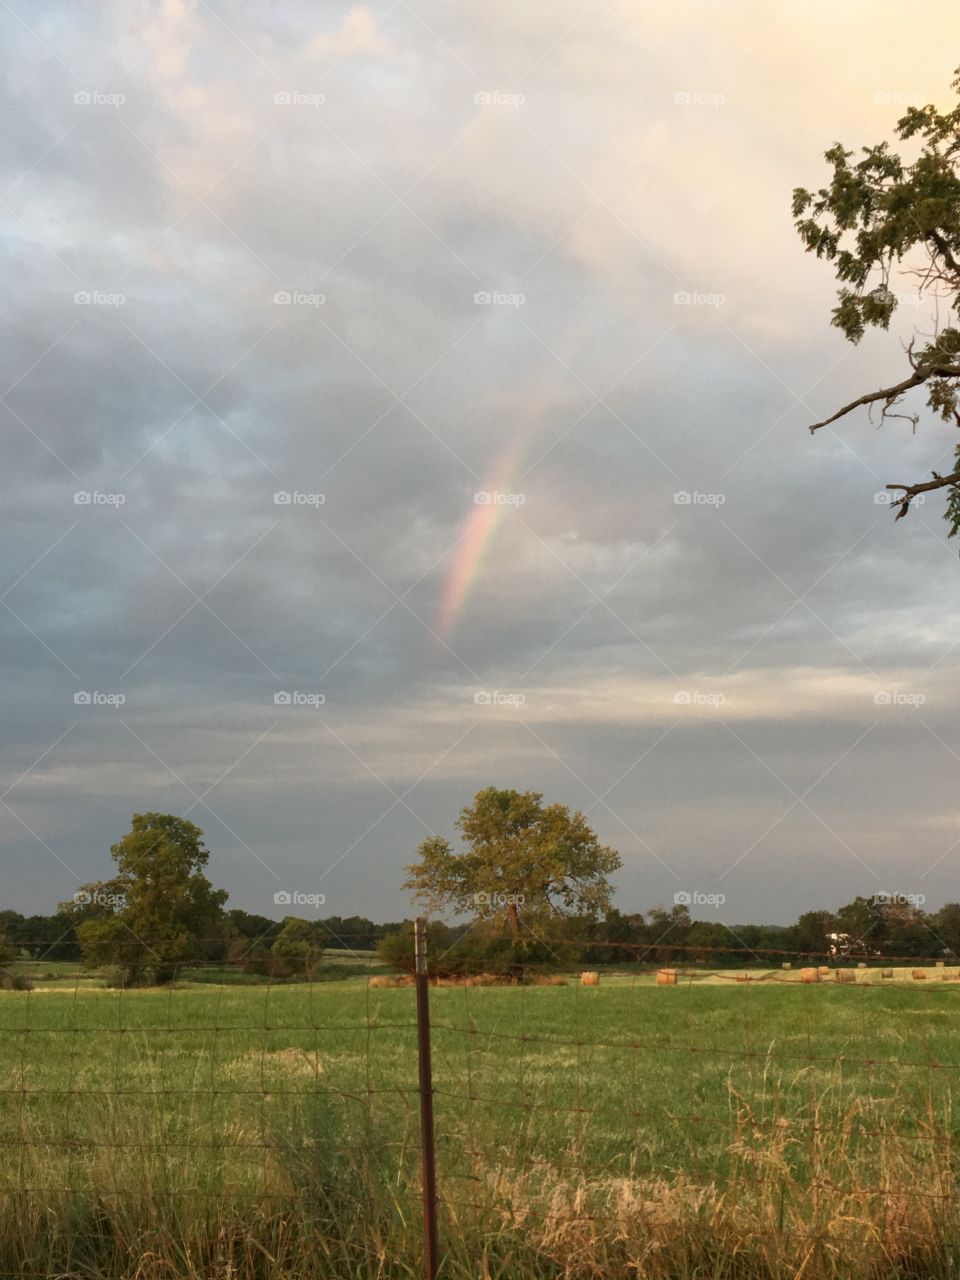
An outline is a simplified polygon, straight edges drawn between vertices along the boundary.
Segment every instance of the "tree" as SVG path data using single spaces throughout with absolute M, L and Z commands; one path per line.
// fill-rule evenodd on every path
M 482 920 L 508 925 L 515 939 L 520 933 L 521 921 L 529 928 L 546 925 L 560 917 L 579 915 L 594 918 L 608 909 L 613 891 L 607 877 L 622 864 L 618 852 L 601 845 L 580 811 L 572 814 L 564 804 L 542 805 L 542 793 L 498 789 L 491 786 L 477 793 L 472 807 L 464 807 L 456 823 L 467 848 L 455 853 L 447 840 L 436 835 L 419 846 L 419 860 L 408 867 L 409 877 L 404 885 L 433 910 L 451 908 L 458 914 L 469 913 Z
M 188 820 L 172 815 L 148 813 L 133 815 L 130 832 L 110 850 L 119 871 L 112 881 L 85 888 L 92 891 L 92 902 L 82 890 L 80 906 L 83 911 L 95 911 L 76 926 L 85 964 L 92 967 L 113 963 L 124 967 L 126 983 L 138 983 L 149 970 L 157 983 L 171 980 L 177 964 L 200 955 L 201 944 L 220 928 L 226 891 L 214 889 L 204 872 L 210 854 L 202 842 L 203 832 Z
M 912 276 L 916 293 L 945 309 L 949 321 L 918 340 L 915 334 L 904 355 L 909 370 L 901 380 L 860 395 L 809 429 L 813 433 L 862 407 L 880 406 L 880 419 L 905 418 L 916 428 L 920 415 L 901 411 L 904 396 L 916 387 L 925 386 L 928 408 L 947 423 L 960 428 L 960 330 L 955 323 L 960 307 L 960 104 L 943 114 L 932 105 L 909 108 L 896 124 L 896 134 L 902 140 L 919 139 L 919 154 L 908 164 L 884 142 L 862 148 L 860 161 L 838 142 L 824 154 L 833 171 L 828 185 L 814 192 L 798 187 L 793 194 L 793 214 L 806 250 L 832 262 L 840 288 L 832 322 L 856 345 L 870 326 L 887 329 L 899 300 L 890 285 L 896 271 Z M 886 485 L 898 520 L 907 514 L 911 501 L 925 491 L 949 489 L 946 513 L 952 537 L 960 528 L 960 443 L 953 448 L 955 463 L 946 475 L 934 470 L 930 481 Z M 960 71 L 951 86 L 960 95 Z
M 273 973 L 279 977 L 305 977 L 312 980 L 321 961 L 324 949 L 323 942 L 318 938 L 318 926 L 302 918 L 287 917 L 270 950 Z

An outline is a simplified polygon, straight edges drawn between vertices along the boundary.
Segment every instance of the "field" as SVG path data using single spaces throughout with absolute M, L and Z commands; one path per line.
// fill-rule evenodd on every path
M 927 983 L 911 983 L 908 970 L 881 986 L 877 971 L 860 971 L 856 985 L 800 985 L 776 970 L 747 984 L 706 972 L 673 988 L 657 988 L 652 975 L 603 975 L 600 986 L 436 987 L 431 991 L 435 1100 L 445 1277 L 958 1275 L 953 1103 L 960 1069 L 960 988 L 931 970 Z M 52 967 L 33 992 L 0 992 L 0 1273 L 74 1276 L 385 1277 L 419 1275 L 419 1128 L 414 994 L 409 988 L 371 988 L 365 977 L 283 986 L 188 982 L 170 990 L 112 991 Z

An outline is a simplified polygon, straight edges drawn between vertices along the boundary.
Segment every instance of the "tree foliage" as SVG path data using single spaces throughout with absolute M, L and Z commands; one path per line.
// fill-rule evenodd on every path
M 448 909 L 506 926 L 517 935 L 522 921 L 529 929 L 546 928 L 558 917 L 574 915 L 594 917 L 608 910 L 613 890 L 607 877 L 621 865 L 619 853 L 602 845 L 580 811 L 572 813 L 562 804 L 543 805 L 541 793 L 498 789 L 492 786 L 478 792 L 472 806 L 463 809 L 456 823 L 466 848 L 456 853 L 448 840 L 434 835 L 419 846 L 419 860 L 408 867 L 409 877 L 404 885 L 432 910 Z
M 171 814 L 134 814 L 130 832 L 110 849 L 118 870 L 113 880 L 84 887 L 74 900 L 73 907 L 82 918 L 76 929 L 85 964 L 93 968 L 106 964 L 122 966 L 129 984 L 140 982 L 147 971 L 158 983 L 170 980 L 177 964 L 201 956 L 203 943 L 222 926 L 222 908 L 228 893 L 214 889 L 204 873 L 209 858 L 201 830 L 189 821 Z
M 908 274 L 917 293 L 936 307 L 937 318 L 932 333 L 914 336 L 906 350 L 904 377 L 895 383 L 862 394 L 810 429 L 814 433 L 861 407 L 879 406 L 882 419 L 905 418 L 916 428 L 920 415 L 902 410 L 905 395 L 923 385 L 929 410 L 951 426 L 960 427 L 960 186 L 960 103 L 944 113 L 932 106 L 911 106 L 896 124 L 896 136 L 903 141 L 913 140 L 914 158 L 908 162 L 884 141 L 854 152 L 837 143 L 824 154 L 831 169 L 829 183 L 818 190 L 794 189 L 792 206 L 798 232 L 807 250 L 833 263 L 840 287 L 831 322 L 856 344 L 870 326 L 887 330 L 899 300 L 892 286 L 896 274 Z M 948 489 L 947 517 L 952 536 L 960 529 L 960 446 L 953 446 L 954 463 L 947 473 L 934 469 L 930 481 L 887 485 L 898 520 L 906 514 L 913 499 L 928 490 Z M 960 71 L 951 86 L 960 96 Z

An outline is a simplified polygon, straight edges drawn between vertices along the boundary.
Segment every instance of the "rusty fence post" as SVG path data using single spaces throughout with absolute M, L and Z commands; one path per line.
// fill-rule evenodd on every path
M 424 1268 L 425 1280 L 436 1280 L 439 1259 L 438 1246 L 436 1179 L 429 997 L 427 946 L 427 922 L 423 917 L 415 920 L 415 961 L 421 1136 L 421 1169 L 424 1227 Z

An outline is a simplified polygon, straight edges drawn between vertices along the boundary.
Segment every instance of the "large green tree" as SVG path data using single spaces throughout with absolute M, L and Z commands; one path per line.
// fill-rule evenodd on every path
M 148 973 L 159 983 L 171 979 L 177 964 L 202 955 L 203 945 L 222 925 L 222 910 L 227 891 L 214 889 L 204 872 L 210 855 L 203 843 L 203 832 L 191 822 L 174 815 L 149 813 L 133 815 L 131 829 L 110 851 L 117 865 L 117 876 L 101 885 L 87 886 L 79 894 L 78 910 L 86 916 L 76 928 L 86 965 L 94 967 L 106 964 L 122 965 L 127 983 L 136 984 Z
M 887 329 L 899 302 L 895 277 L 908 278 L 914 301 L 917 294 L 937 316 L 931 333 L 915 336 L 901 356 L 904 362 L 903 376 L 882 387 L 868 389 L 810 428 L 813 433 L 863 407 L 879 407 L 880 421 L 905 417 L 915 429 L 921 416 L 905 397 L 922 385 L 929 411 L 953 427 L 960 427 L 960 150 L 960 103 L 944 113 L 932 105 L 910 107 L 895 125 L 896 137 L 911 144 L 912 159 L 905 159 L 884 142 L 861 148 L 858 158 L 838 142 L 824 154 L 831 169 L 828 184 L 815 191 L 797 187 L 792 197 L 797 229 L 808 251 L 833 263 L 840 288 L 832 321 L 852 343 L 858 343 L 869 326 Z M 930 480 L 886 485 L 898 520 L 906 514 L 913 499 L 930 490 L 948 489 L 947 512 L 951 536 L 960 529 L 960 444 L 952 443 L 944 451 L 951 460 L 945 468 L 938 456 Z M 960 72 L 952 87 L 960 95 Z
M 574 915 L 593 917 L 608 910 L 613 890 L 607 877 L 621 865 L 619 853 L 602 845 L 580 811 L 572 813 L 562 804 L 543 805 L 542 793 L 498 789 L 492 786 L 478 792 L 472 806 L 463 808 L 456 824 L 466 847 L 455 852 L 449 841 L 439 835 L 426 839 L 419 847 L 419 860 L 408 867 L 409 878 L 404 885 L 432 910 L 449 909 L 508 927 L 518 937 L 522 923 L 531 929 L 544 928 L 559 917 Z

